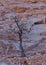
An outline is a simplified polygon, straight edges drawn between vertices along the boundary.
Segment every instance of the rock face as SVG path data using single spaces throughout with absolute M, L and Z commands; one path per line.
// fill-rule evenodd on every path
M 25 65 L 31 65 L 29 64 L 34 65 L 46 65 L 46 0 L 0 0 L 0 65 L 8 65 L 6 64 L 11 65 L 19 65 L 23 64 L 23 65 L 27 64 Z M 24 26 L 23 27 L 22 42 L 23 48 L 26 55 L 26 57 L 24 58 L 19 57 L 21 56 L 21 52 L 20 45 L 19 34 L 17 33 L 19 30 L 15 22 L 15 16 L 17 16 L 19 21 L 19 26 L 22 22 Z

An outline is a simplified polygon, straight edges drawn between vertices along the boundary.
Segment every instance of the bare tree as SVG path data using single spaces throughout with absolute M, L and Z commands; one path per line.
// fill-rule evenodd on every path
M 24 52 L 24 50 L 22 44 L 22 36 L 23 28 L 23 24 L 19 24 L 20 21 L 19 20 L 15 15 L 15 22 L 19 30 L 18 32 L 20 41 L 20 43 L 21 55 L 22 57 L 26 57 L 26 56 Z

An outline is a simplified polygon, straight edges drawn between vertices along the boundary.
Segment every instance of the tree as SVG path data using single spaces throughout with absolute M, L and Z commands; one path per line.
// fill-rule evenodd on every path
M 21 55 L 22 57 L 26 57 L 26 53 L 25 55 L 24 50 L 22 44 L 22 39 L 23 27 L 24 26 L 22 22 L 21 23 L 20 25 L 19 23 L 20 21 L 19 20 L 15 15 L 15 22 L 19 30 L 18 32 L 20 41 L 20 43 Z

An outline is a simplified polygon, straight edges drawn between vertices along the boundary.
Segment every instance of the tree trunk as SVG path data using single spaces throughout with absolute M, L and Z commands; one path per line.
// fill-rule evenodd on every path
M 15 16 L 15 21 L 19 29 L 18 35 L 19 34 L 20 43 L 21 55 L 22 57 L 26 57 L 25 52 L 24 54 L 24 50 L 22 44 L 22 29 L 20 25 L 18 24 L 19 22 L 18 18 Z
M 20 32 L 19 35 L 20 43 L 21 55 L 22 57 L 26 57 L 25 52 L 24 54 L 24 50 L 22 44 L 22 32 Z

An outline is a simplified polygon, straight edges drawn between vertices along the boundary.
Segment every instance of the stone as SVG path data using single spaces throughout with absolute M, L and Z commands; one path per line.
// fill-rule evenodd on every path
M 28 64 L 31 65 L 46 65 L 46 0 L 0 0 L 0 65 L 24 65 L 24 63 L 28 62 L 27 63 L 26 65 Z M 15 16 L 17 16 L 19 22 L 20 28 L 24 28 L 22 30 L 22 44 L 24 51 L 24 52 L 26 55 L 26 57 L 21 57 L 21 56 L 20 41 L 18 32 L 19 30 L 15 22 Z

